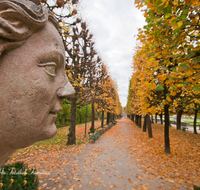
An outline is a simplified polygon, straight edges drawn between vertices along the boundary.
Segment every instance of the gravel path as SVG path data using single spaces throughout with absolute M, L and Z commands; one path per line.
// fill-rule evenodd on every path
M 128 136 L 133 133 L 132 127 L 133 123 L 132 121 L 125 117 L 121 118 L 123 119 L 117 121 L 117 124 L 107 131 L 99 138 L 97 139 L 95 143 L 90 143 L 86 144 L 85 148 L 81 154 L 68 158 L 67 156 L 63 155 L 62 159 L 69 159 L 69 164 L 61 168 L 57 167 L 47 178 L 40 181 L 40 189 L 60 189 L 73 190 L 77 189 L 90 190 L 107 190 L 111 189 L 115 190 L 119 189 L 124 190 L 141 189 L 145 190 L 166 189 L 173 189 L 173 183 L 167 182 L 160 178 L 156 178 L 152 175 L 146 174 L 133 162 L 134 159 L 130 153 L 126 151 L 126 142 L 132 137 Z

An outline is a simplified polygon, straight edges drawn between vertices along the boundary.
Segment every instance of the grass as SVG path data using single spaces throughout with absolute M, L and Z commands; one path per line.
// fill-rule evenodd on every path
M 193 123 L 195 121 L 192 119 L 183 119 L 184 122 Z M 197 122 L 200 123 L 200 119 L 197 119 Z
M 190 126 L 193 126 L 194 120 L 192 119 L 182 119 L 184 123 L 185 122 L 189 123 Z M 200 119 L 197 119 L 196 127 L 199 127 L 200 123 Z
M 194 119 L 186 119 L 182 118 L 182 122 L 190 123 L 188 124 L 191 126 L 193 126 Z M 197 124 L 196 124 L 198 128 L 200 124 L 200 118 L 197 119 Z M 170 117 L 170 121 L 174 121 L 174 118 Z M 160 119 L 159 117 L 158 119 Z M 154 117 L 154 119 L 155 119 L 155 118 Z

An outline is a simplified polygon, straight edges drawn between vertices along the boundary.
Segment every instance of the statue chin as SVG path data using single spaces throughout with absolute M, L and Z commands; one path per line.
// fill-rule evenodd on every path
M 41 141 L 53 138 L 57 133 L 57 129 L 54 123 L 52 126 L 47 126 L 49 127 L 47 131 L 45 131 L 40 135 L 42 136 L 37 136 L 35 139 L 30 137 L 29 136 L 29 140 L 27 139 L 28 140 L 20 139 L 22 140 L 16 139 L 16 140 L 14 144 L 13 143 L 8 145 L 13 149 L 17 150 L 18 149 L 25 148 L 39 141 Z

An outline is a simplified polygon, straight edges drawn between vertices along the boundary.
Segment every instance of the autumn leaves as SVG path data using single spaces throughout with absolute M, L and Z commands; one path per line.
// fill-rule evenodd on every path
M 143 29 L 139 29 L 138 38 L 138 45 L 135 50 L 135 54 L 133 58 L 133 73 L 130 81 L 128 101 L 127 106 L 128 114 L 133 114 L 142 115 L 159 113 L 158 114 L 169 112 L 165 117 L 165 131 L 168 133 L 169 118 L 167 118 L 169 114 L 176 114 L 179 110 L 183 110 L 184 114 L 190 115 L 198 112 L 200 103 L 199 97 L 200 93 L 200 45 L 199 39 L 200 35 L 199 8 L 200 4 L 199 1 L 177 1 L 179 0 L 152 1 L 146 0 L 148 1 L 135 1 L 135 4 L 138 8 L 143 10 L 147 23 Z

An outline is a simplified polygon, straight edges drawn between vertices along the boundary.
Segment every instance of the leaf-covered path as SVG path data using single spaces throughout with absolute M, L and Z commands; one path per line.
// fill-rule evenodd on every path
M 127 118 L 124 117 L 118 121 L 116 125 L 106 132 L 94 143 L 88 143 L 79 150 L 75 149 L 73 153 L 69 154 L 65 151 L 57 151 L 55 157 L 50 159 L 55 159 L 54 163 L 55 163 L 51 170 L 50 175 L 44 176 L 41 175 L 40 182 L 40 189 L 62 189 L 71 190 L 80 189 L 87 190 L 118 189 L 126 190 L 127 189 L 170 189 L 192 189 L 193 184 L 188 184 L 180 177 L 177 178 L 175 172 L 173 177 L 169 172 L 169 176 L 162 171 L 164 164 L 159 166 L 159 164 L 156 160 L 163 160 L 163 154 L 158 158 L 154 158 L 152 153 L 149 158 L 148 150 L 142 149 L 143 144 L 141 136 L 138 139 L 138 130 L 142 131 L 131 121 Z M 158 169 L 160 166 L 161 174 L 158 170 L 153 171 L 154 165 L 151 166 L 147 165 L 151 162 L 158 165 Z M 170 160 L 168 167 L 172 167 Z M 139 156 L 143 154 L 143 158 Z M 185 175 L 185 180 L 188 178 Z M 150 158 L 149 163 L 146 164 Z M 145 156 L 147 159 L 143 159 Z M 155 162 L 151 161 L 155 159 Z

